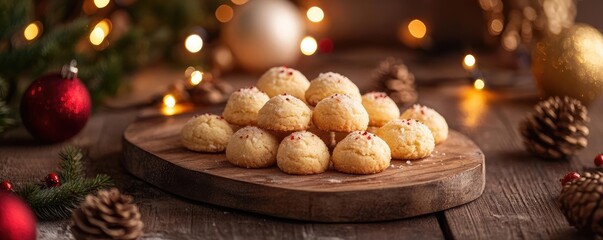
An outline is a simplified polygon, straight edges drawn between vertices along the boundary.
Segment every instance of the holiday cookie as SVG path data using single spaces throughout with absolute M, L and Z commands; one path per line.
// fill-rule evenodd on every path
M 346 77 L 337 73 L 329 72 L 327 73 L 322 73 L 315 79 L 310 82 L 310 86 L 305 93 L 305 98 L 309 105 L 314 106 L 318 104 L 318 102 L 334 94 L 348 94 L 351 98 L 360 102 L 361 100 L 361 96 L 358 87 L 351 81 Z
M 267 131 L 254 126 L 249 126 L 242 128 L 233 134 L 226 148 L 226 159 L 231 163 L 237 166 L 247 168 L 260 168 L 272 166 L 276 161 L 276 156 L 279 144 L 277 139 Z
M 402 119 L 415 119 L 425 124 L 431 131 L 434 137 L 436 144 L 440 143 L 447 139 L 448 133 L 448 126 L 446 120 L 439 113 L 432 109 L 428 107 L 415 104 L 410 108 L 403 112 L 400 117 Z
M 310 84 L 307 78 L 300 72 L 294 69 L 283 66 L 284 67 L 274 67 L 270 69 L 261 76 L 256 84 L 257 88 L 265 92 L 269 97 L 273 97 L 283 93 L 287 93 L 305 102 L 305 93 Z
M 231 94 L 229 98 L 222 114 L 226 121 L 232 124 L 241 125 L 256 125 L 258 120 L 258 112 L 270 98 L 266 93 L 262 92 L 255 87 L 249 87 L 240 89 Z
M 320 129 L 324 131 L 346 132 L 350 132 L 358 130 L 366 130 L 369 121 L 369 117 L 367 112 L 359 101 L 355 101 L 348 94 L 335 94 L 322 100 L 317 104 L 314 110 L 312 119 L 314 124 Z
M 380 127 L 384 125 L 391 120 L 396 119 L 400 116 L 400 112 L 398 107 L 394 101 L 384 92 L 370 92 L 362 95 L 362 104 L 368 113 L 369 115 L 369 126 L 373 126 Z
M 355 174 L 370 174 L 382 172 L 384 170 L 389 167 L 391 158 L 392 157 L 390 149 L 386 142 L 374 134 L 364 131 L 356 131 L 347 135 L 342 141 L 338 143 L 333 152 L 333 165 L 336 170 L 341 172 Z
M 204 115 L 195 116 L 185 123 L 181 130 L 180 135 L 181 142 L 188 150 L 203 152 L 220 152 L 225 150 L 233 131 L 228 123 L 220 116 L 209 114 L 202 114 Z
M 434 149 L 435 143 L 432 133 L 426 125 L 414 119 L 397 119 L 389 122 L 385 125 L 377 130 L 376 135 L 383 139 L 389 146 L 392 154 L 392 158 L 397 159 L 414 160 L 423 158 L 429 156 Z
M 284 173 L 293 174 L 304 175 L 321 173 L 327 170 L 330 160 L 330 154 L 327 146 L 319 137 L 312 133 L 307 131 L 299 131 L 291 134 L 283 139 L 278 148 L 277 157 L 277 165 Z
M 271 98 L 259 111 L 258 116 L 258 126 L 267 129 L 277 131 L 298 131 L 307 129 L 311 120 L 312 112 L 304 102 L 294 96 L 287 94 L 282 94 Z

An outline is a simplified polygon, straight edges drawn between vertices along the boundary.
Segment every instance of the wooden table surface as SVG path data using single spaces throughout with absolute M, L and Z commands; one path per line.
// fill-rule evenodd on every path
M 538 100 L 537 93 L 529 79 L 507 88 L 479 91 L 473 89 L 461 81 L 441 80 L 437 83 L 425 80 L 435 75 L 446 78 L 456 78 L 463 75 L 457 56 L 441 61 L 427 61 L 402 54 L 416 74 L 420 84 L 420 103 L 431 106 L 445 116 L 450 127 L 467 135 L 480 146 L 486 157 L 486 187 L 482 196 L 474 202 L 445 211 L 404 220 L 355 224 L 329 224 L 295 221 L 264 216 L 187 200 L 160 190 L 130 175 L 120 164 L 123 130 L 142 113 L 153 112 L 148 109 L 101 109 L 95 113 L 82 132 L 67 142 L 51 145 L 41 145 L 33 141 L 23 129 L 12 130 L 0 138 L 0 179 L 10 179 L 17 184 L 42 178 L 58 164 L 57 152 L 68 143 L 79 146 L 88 151 L 88 174 L 108 173 L 123 192 L 133 195 L 140 208 L 145 226 L 144 239 L 358 239 L 390 239 L 394 238 L 425 239 L 563 239 L 589 238 L 576 232 L 567 222 L 558 207 L 556 200 L 560 190 L 559 178 L 569 171 L 581 171 L 592 165 L 592 158 L 603 149 L 603 104 L 600 100 L 590 107 L 590 129 L 589 146 L 570 161 L 545 161 L 528 154 L 523 148 L 517 127 L 518 123 Z M 320 72 L 333 71 L 347 75 L 364 90 L 370 89 L 370 70 L 385 56 L 398 53 L 390 51 L 360 50 L 335 55 L 319 56 L 302 60 L 300 68 L 310 79 Z M 132 80 L 134 91 L 116 102 L 122 103 L 153 91 L 142 90 L 156 82 L 166 83 L 174 73 L 154 69 L 137 73 Z M 39 239 L 70 239 L 69 220 L 38 223 Z M 251 85 L 256 75 L 233 74 L 225 77 L 236 86 Z M 198 107 L 199 112 L 219 112 L 222 106 Z

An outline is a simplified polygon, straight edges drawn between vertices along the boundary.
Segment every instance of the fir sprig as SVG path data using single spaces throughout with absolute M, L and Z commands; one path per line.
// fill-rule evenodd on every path
M 12 116 L 10 109 L 6 104 L 4 101 L 0 100 L 0 134 L 4 132 L 5 130 L 9 128 L 15 124 L 15 120 Z
M 61 187 L 47 188 L 36 183 L 27 184 L 17 189 L 17 194 L 29 204 L 39 220 L 50 220 L 66 218 L 71 216 L 71 211 L 76 208 L 86 195 L 95 192 L 100 189 L 106 188 L 112 185 L 110 177 L 104 174 L 100 174 L 93 178 L 86 178 L 82 160 L 84 156 L 80 149 L 69 146 L 64 149 L 59 155 L 61 159 L 59 175 L 61 182 Z

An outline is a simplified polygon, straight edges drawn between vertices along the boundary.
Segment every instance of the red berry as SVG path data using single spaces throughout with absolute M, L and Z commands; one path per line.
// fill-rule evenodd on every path
M 0 191 L 3 191 L 14 192 L 13 187 L 10 181 L 6 180 L 0 183 Z
M 571 182 L 575 180 L 580 178 L 580 174 L 579 174 L 576 172 L 569 172 L 561 179 L 560 180 L 562 186 L 566 185 L 566 184 Z
M 603 153 L 601 153 L 597 155 L 594 159 L 594 163 L 597 167 L 601 167 L 603 164 Z
M 59 176 L 56 173 L 52 172 L 48 174 L 45 179 L 46 186 L 50 188 L 55 187 L 60 187 L 61 184 Z

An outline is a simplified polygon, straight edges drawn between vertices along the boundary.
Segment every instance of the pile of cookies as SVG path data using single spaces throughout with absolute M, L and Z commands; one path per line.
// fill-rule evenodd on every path
M 448 134 L 448 127 L 444 118 L 434 110 L 425 106 L 415 105 L 402 113 L 392 99 L 382 92 L 371 92 L 361 95 L 357 86 L 345 76 L 331 72 L 319 74 L 314 80 L 310 81 L 299 71 L 286 67 L 274 67 L 261 76 L 255 87 L 242 88 L 231 95 L 221 116 L 210 114 L 196 115 L 184 125 L 181 131 L 181 142 L 189 150 L 201 152 L 226 152 L 227 160 L 237 166 L 245 168 L 262 168 L 277 165 L 284 173 L 305 175 L 322 173 L 328 169 L 331 164 L 337 171 L 353 174 L 370 174 L 382 172 L 390 166 L 391 159 L 416 160 L 428 157 L 434 149 L 435 145 L 445 140 Z

